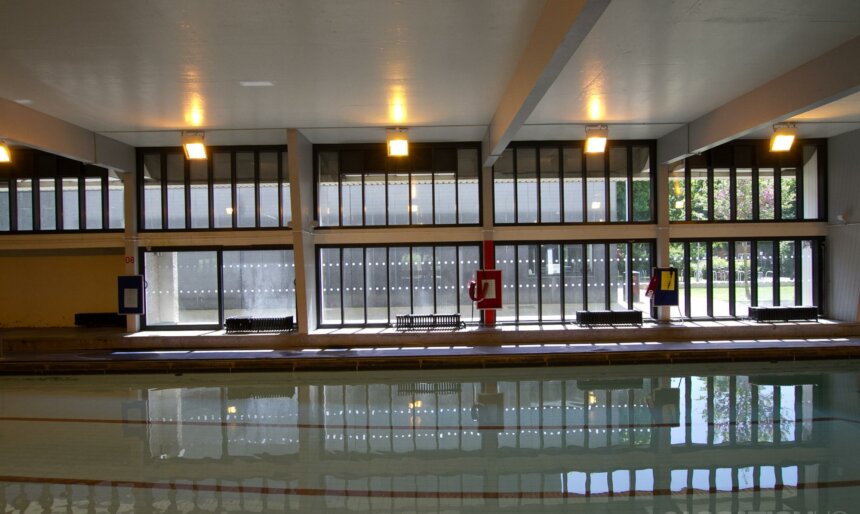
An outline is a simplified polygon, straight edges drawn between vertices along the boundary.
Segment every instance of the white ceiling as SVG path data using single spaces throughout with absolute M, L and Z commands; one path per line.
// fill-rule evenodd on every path
M 0 96 L 135 146 L 177 144 L 176 131 L 199 125 L 213 144 L 283 143 L 285 127 L 301 128 L 311 141 L 321 143 L 382 141 L 385 126 L 409 125 L 414 141 L 481 140 L 543 8 L 544 0 L 181 0 L 65 0 L 5 0 L 0 3 L 0 63 Z M 614 138 L 657 138 L 860 34 L 860 0 L 613 0 L 524 125 L 515 139 L 581 139 L 583 124 L 596 120 L 610 123 Z M 860 97 L 856 95 L 795 117 L 802 122 L 816 121 L 807 130 L 834 135 L 860 124 Z M 240 81 L 271 81 L 272 87 L 242 87 Z

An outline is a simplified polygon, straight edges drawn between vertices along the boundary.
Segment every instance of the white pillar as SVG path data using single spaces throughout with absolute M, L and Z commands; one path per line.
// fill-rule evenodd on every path
M 289 170 L 292 211 L 292 227 L 296 284 L 296 314 L 299 333 L 307 334 L 316 329 L 317 323 L 316 304 L 315 255 L 313 197 L 313 161 L 312 144 L 296 129 L 287 129 Z

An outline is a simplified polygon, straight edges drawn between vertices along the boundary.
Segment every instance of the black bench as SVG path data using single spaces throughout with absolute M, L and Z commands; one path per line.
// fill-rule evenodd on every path
M 794 320 L 812 320 L 817 321 L 818 315 L 818 308 L 815 306 L 768 306 L 766 307 L 749 307 L 749 318 L 758 322 L 790 321 Z
M 413 330 L 426 330 L 448 328 L 452 328 L 457 329 L 462 328 L 466 325 L 461 320 L 460 313 L 456 314 L 433 314 L 425 315 L 405 314 L 396 316 L 396 330 L 400 331 Z
M 115 313 L 108 312 L 106 313 L 78 313 L 74 314 L 74 325 L 87 328 L 111 328 L 115 327 L 122 328 L 126 328 L 126 316 Z
M 226 333 L 270 332 L 280 332 L 291 331 L 295 329 L 293 316 L 287 316 L 285 317 L 272 317 L 268 318 L 256 317 L 232 317 L 227 319 L 225 323 Z
M 585 326 L 606 325 L 610 326 L 619 325 L 636 325 L 641 326 L 643 322 L 642 312 L 637 310 L 622 310 L 610 311 L 603 310 L 599 311 L 577 311 L 576 316 L 577 321 L 580 326 Z

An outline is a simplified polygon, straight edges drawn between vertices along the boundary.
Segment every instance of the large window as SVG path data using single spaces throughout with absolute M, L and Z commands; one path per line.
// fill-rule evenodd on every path
M 75 161 L 36 150 L 16 150 L 12 163 L 0 164 L 0 232 L 101 231 L 124 228 L 123 201 L 123 183 L 115 171 Z
M 459 313 L 464 321 L 478 319 L 478 312 L 471 310 L 471 302 L 468 296 L 468 283 L 480 265 L 480 252 L 478 244 L 462 245 L 320 247 L 318 251 L 320 312 L 320 326 L 355 326 L 379 324 L 384 325 L 395 323 L 397 314 L 448 314 Z
M 644 293 L 651 274 L 653 243 L 649 241 L 637 242 L 553 242 L 518 244 L 502 243 L 495 245 L 496 267 L 502 270 L 503 309 L 498 314 L 499 322 L 574 322 L 577 310 L 618 310 L 635 309 L 642 310 L 647 318 L 650 314 L 650 304 Z
M 826 144 L 819 140 L 798 141 L 790 152 L 780 153 L 770 152 L 766 141 L 750 140 L 739 140 L 691 157 L 671 168 L 669 172 L 669 209 L 671 221 L 774 221 L 819 220 L 824 218 L 823 175 Z
M 685 318 L 710 318 L 747 317 L 749 306 L 791 306 L 796 305 L 821 306 L 819 286 L 820 239 L 755 239 L 741 240 L 674 241 L 670 245 L 670 264 L 679 269 L 679 307 L 671 310 L 674 316 Z
M 613 142 L 604 154 L 584 154 L 581 141 L 560 143 L 514 143 L 500 157 L 493 168 L 494 218 L 495 224 L 542 224 L 600 222 L 653 222 L 653 190 L 651 178 L 654 146 L 646 142 Z
M 146 308 L 145 325 L 149 327 L 184 327 L 195 326 L 220 327 L 225 319 L 235 316 L 270 317 L 295 316 L 295 273 L 292 249 L 207 250 L 157 250 L 144 252 L 144 271 L 146 282 Z
M 479 147 L 474 144 L 412 144 L 409 157 L 388 158 L 383 147 L 376 145 L 318 145 L 314 147 L 316 168 L 316 199 L 320 226 L 450 225 L 479 223 Z
M 193 230 L 286 227 L 291 219 L 289 197 L 290 193 L 286 150 L 282 147 L 250 147 L 246 148 L 210 147 L 207 161 L 186 160 L 180 148 L 140 149 L 138 160 L 138 180 L 141 210 L 140 215 L 142 230 Z

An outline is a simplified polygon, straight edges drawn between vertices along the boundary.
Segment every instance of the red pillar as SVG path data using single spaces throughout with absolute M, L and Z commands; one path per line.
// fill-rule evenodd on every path
M 483 240 L 483 269 L 495 269 L 494 241 L 490 240 Z M 482 315 L 485 327 L 491 327 L 495 325 L 495 309 L 487 309 L 482 311 Z

